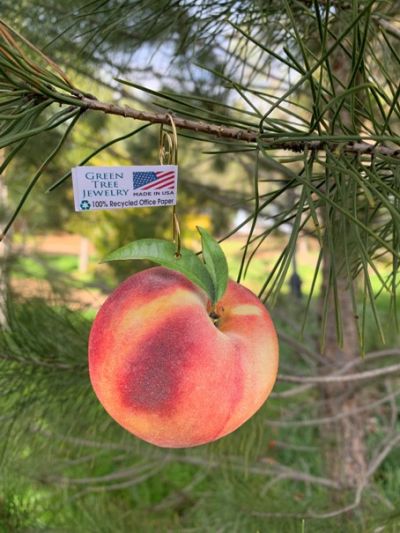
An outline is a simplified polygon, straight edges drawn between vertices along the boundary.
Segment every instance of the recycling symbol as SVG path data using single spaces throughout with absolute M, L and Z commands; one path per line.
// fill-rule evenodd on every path
M 89 202 L 86 200 L 82 200 L 80 204 L 80 208 L 83 210 L 89 210 L 91 206 Z

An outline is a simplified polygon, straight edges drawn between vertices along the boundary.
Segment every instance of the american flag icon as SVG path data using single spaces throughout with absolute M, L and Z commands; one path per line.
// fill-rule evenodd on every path
M 157 190 L 174 189 L 175 185 L 175 170 L 167 170 L 165 171 L 145 171 L 133 172 L 133 189 L 136 190 L 140 189 L 143 190 Z

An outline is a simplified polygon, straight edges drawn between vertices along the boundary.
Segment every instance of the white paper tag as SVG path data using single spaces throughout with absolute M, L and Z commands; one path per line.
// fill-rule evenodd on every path
M 72 168 L 72 173 L 75 207 L 75 211 L 104 210 L 143 207 L 154 207 L 171 206 L 176 204 L 178 167 L 174 165 L 159 165 L 157 166 L 126 166 L 114 167 L 82 166 Z

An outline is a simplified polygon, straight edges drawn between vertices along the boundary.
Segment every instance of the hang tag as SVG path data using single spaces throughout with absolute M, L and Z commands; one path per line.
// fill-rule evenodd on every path
M 75 211 L 109 210 L 114 209 L 149 207 L 159 207 L 176 205 L 178 169 L 177 165 L 159 165 L 155 166 L 128 166 L 110 167 L 88 166 L 73 167 L 72 171 Z

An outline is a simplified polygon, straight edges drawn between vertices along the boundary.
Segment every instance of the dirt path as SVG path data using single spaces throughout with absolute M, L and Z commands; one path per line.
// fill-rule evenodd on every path
M 81 249 L 82 238 L 81 236 L 64 232 L 58 232 L 60 233 L 47 234 L 36 236 L 29 240 L 27 250 L 37 252 L 53 254 L 63 254 L 79 256 Z M 94 253 L 94 246 L 89 242 L 89 255 Z
M 60 296 L 52 290 L 51 284 L 48 281 L 29 278 L 24 279 L 13 279 L 11 282 L 11 289 L 13 294 L 25 298 L 42 298 L 56 304 L 66 304 L 72 308 L 77 308 L 88 307 L 98 309 L 103 303 L 107 296 L 99 290 L 91 288 L 77 289 L 69 289 L 68 295 Z

